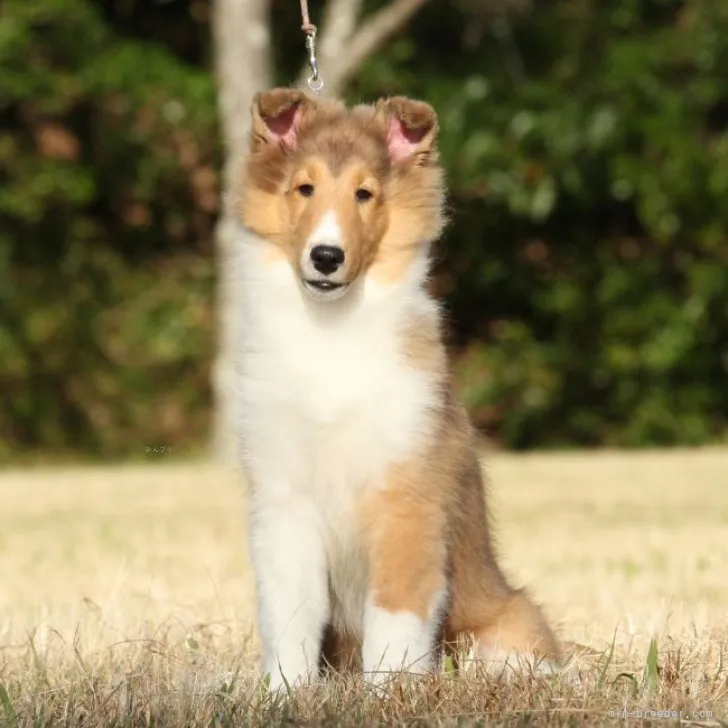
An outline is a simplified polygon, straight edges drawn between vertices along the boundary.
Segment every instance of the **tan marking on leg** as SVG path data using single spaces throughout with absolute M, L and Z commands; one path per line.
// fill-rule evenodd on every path
M 423 474 L 420 462 L 393 466 L 387 474 L 385 489 L 367 494 L 363 509 L 364 528 L 369 544 L 371 589 L 374 605 L 392 612 L 409 611 L 426 621 L 429 617 L 434 595 L 445 586 L 444 572 L 446 553 L 445 533 L 446 517 L 437 489 L 433 492 L 423 486 Z

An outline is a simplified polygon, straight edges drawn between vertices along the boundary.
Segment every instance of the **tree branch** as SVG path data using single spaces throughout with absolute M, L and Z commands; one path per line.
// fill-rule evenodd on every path
M 391 3 L 372 15 L 354 35 L 336 62 L 335 66 L 328 68 L 327 75 L 324 79 L 333 94 L 339 94 L 345 86 L 349 79 L 372 54 L 376 51 L 414 15 L 428 0 L 393 0 Z
M 319 47 L 320 63 L 322 67 L 327 68 L 333 65 L 344 53 L 346 47 L 354 33 L 356 24 L 361 12 L 363 0 L 329 0 L 326 7 L 322 28 Z
M 324 91 L 327 95 L 335 96 L 340 94 L 351 76 L 359 69 L 361 65 L 412 17 L 429 0 L 395 0 L 369 17 L 358 31 L 354 30 L 363 2 L 359 0 L 329 0 L 326 10 L 320 43 L 319 64 L 320 74 L 325 84 Z M 305 85 L 310 72 L 306 66 L 299 80 L 300 85 Z

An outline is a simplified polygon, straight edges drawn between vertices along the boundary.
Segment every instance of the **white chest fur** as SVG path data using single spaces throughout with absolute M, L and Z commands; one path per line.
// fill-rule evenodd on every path
M 312 497 L 325 505 L 354 494 L 357 489 L 380 478 L 388 464 L 414 454 L 430 426 L 428 411 L 437 396 L 432 375 L 415 367 L 406 359 L 404 334 L 407 321 L 413 315 L 436 315 L 435 307 L 421 288 L 424 266 L 412 271 L 412 278 L 386 288 L 364 279 L 340 301 L 326 302 L 310 301 L 302 290 L 289 263 L 266 258 L 265 242 L 244 236 L 241 247 L 240 278 L 244 300 L 243 346 L 239 359 L 241 367 L 240 420 L 247 461 L 253 476 Z

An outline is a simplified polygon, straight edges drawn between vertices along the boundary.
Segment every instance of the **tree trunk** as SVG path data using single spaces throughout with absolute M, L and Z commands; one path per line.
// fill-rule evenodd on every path
M 247 149 L 251 105 L 254 94 L 270 86 L 271 73 L 271 51 L 269 31 L 269 0 L 213 0 L 213 28 L 221 123 L 226 152 L 221 215 L 216 228 L 218 347 L 213 373 L 214 415 L 212 444 L 215 458 L 225 464 L 233 465 L 237 461 L 235 356 L 241 319 L 239 287 L 234 280 L 236 239 L 242 232 L 235 213 L 236 192 L 239 188 L 242 161 Z

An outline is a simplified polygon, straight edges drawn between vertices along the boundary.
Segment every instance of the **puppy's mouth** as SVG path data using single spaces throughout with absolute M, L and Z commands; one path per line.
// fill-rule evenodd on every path
M 340 288 L 344 286 L 344 284 L 328 280 L 305 280 L 306 285 L 315 289 L 322 292 L 326 292 L 333 291 Z
M 303 280 L 304 286 L 308 293 L 316 298 L 332 300 L 339 298 L 345 293 L 349 285 L 345 283 L 340 283 L 326 279 L 318 279 L 314 280 Z

